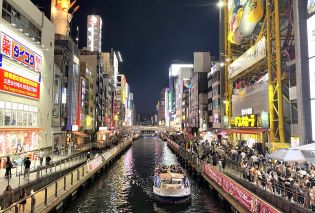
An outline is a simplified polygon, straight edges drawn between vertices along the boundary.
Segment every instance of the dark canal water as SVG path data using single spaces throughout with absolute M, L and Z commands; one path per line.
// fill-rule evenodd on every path
M 118 212 L 151 213 L 155 212 L 164 213 L 172 212 L 185 213 L 197 213 L 210 212 L 217 213 L 226 212 L 212 195 L 205 185 L 199 185 L 195 179 L 188 175 L 192 185 L 191 191 L 192 197 L 191 202 L 184 204 L 162 204 L 155 201 L 152 194 L 152 176 L 154 171 L 155 165 L 160 163 L 167 164 L 179 164 L 176 157 L 167 146 L 166 142 L 163 142 L 156 138 L 152 137 L 144 137 L 134 142 L 128 151 L 124 153 L 120 159 L 113 165 L 92 184 L 80 194 L 64 212 L 80 212 L 84 213 L 99 212 Z

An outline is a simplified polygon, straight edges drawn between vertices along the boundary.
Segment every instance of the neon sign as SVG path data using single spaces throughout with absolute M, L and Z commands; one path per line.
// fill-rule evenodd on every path
M 6 70 L 0 69 L 0 90 L 25 96 L 36 99 L 39 99 L 40 95 L 40 83 L 34 81 L 15 74 L 10 72 Z
M 256 118 L 257 116 L 253 114 L 249 115 L 238 116 L 231 120 L 231 125 L 234 127 L 257 127 L 257 118 Z
M 40 55 L 36 54 L 36 53 L 17 41 L 6 34 L 2 32 L 1 39 L 1 53 L 6 56 L 15 60 L 38 72 L 41 72 L 42 64 L 42 59 Z

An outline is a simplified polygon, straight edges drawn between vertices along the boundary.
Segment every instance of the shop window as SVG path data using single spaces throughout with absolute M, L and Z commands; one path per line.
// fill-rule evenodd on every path
M 5 110 L 5 114 L 4 125 L 6 126 L 10 126 L 10 122 L 11 110 Z
M 17 126 L 23 126 L 23 112 L 22 111 L 18 111 L 17 114 Z
M 0 109 L 0 127 L 3 126 L 4 126 L 4 110 L 2 109 Z
M 21 104 L 0 101 L 0 126 L 4 126 L 11 127 L 9 126 L 16 127 L 14 126 L 21 127 L 36 127 L 37 125 L 37 111 L 38 111 L 37 107 L 30 106 Z
M 22 126 L 27 126 L 27 121 L 28 113 L 27 112 L 23 112 L 22 122 Z

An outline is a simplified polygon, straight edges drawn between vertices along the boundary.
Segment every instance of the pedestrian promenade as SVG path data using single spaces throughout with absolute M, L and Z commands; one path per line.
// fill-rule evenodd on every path
M 124 140 L 118 144 L 114 147 L 104 150 L 104 152 L 100 153 L 93 159 L 88 161 L 81 166 L 73 170 L 62 177 L 54 181 L 37 191 L 29 193 L 26 198 L 25 212 L 48 212 L 52 210 L 61 203 L 69 196 L 73 193 L 75 193 L 82 184 L 91 177 L 102 168 L 110 161 L 129 146 L 134 139 L 130 138 L 128 140 Z M 19 209 L 20 205 L 17 203 L 14 203 L 11 207 L 0 212 L 23 212 Z
M 5 168 L 0 169 L 0 190 L 1 194 L 4 191 L 8 184 L 12 187 L 13 190 L 24 186 L 34 181 L 39 179 L 67 169 L 86 161 L 86 157 L 81 150 L 75 150 L 69 155 L 51 155 L 52 159 L 50 163 L 51 167 L 46 169 L 45 157 L 41 167 L 39 159 L 31 161 L 31 163 L 29 179 L 24 179 L 24 164 L 18 165 L 12 169 L 12 178 L 5 178 Z M 78 154 L 82 152 L 82 155 Z

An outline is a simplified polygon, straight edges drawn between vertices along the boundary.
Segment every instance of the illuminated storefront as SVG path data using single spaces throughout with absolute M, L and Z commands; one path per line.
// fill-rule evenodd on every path
M 255 148 L 261 152 L 265 147 L 264 142 L 268 140 L 269 116 L 267 112 L 263 111 L 258 114 L 254 114 L 253 108 L 242 109 L 239 116 L 232 117 L 231 122 L 231 127 L 228 132 L 233 141 L 234 145 L 239 145 L 243 146 L 243 145 L 247 146 L 251 148 Z
M 2 15 L 0 19 L 0 124 L 0 146 L 1 164 L 3 167 L 4 159 L 8 156 L 14 156 L 20 154 L 34 156 L 34 151 L 43 148 L 51 149 L 52 145 L 53 136 L 52 125 L 53 99 L 51 90 L 53 79 L 54 45 L 54 37 L 55 33 L 53 25 L 31 1 L 23 1 L 24 7 L 19 7 L 18 2 L 10 1 L 11 2 L 3 1 L 2 8 Z

